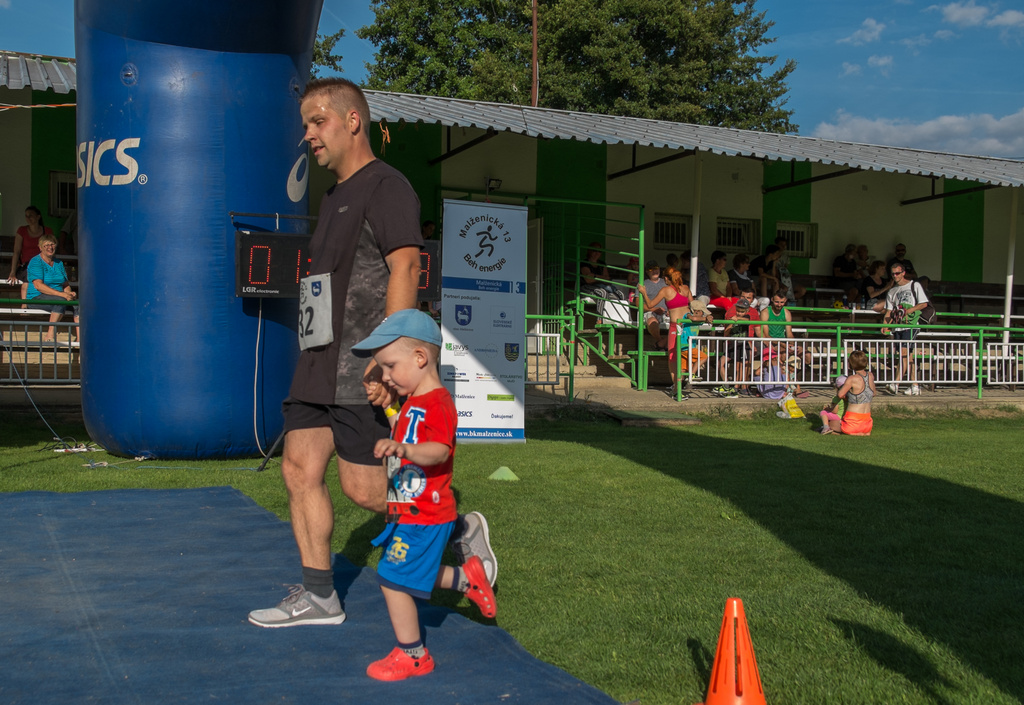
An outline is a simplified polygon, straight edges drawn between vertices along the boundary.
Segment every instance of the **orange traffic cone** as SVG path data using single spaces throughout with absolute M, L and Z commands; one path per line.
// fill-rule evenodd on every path
M 727 601 L 708 690 L 704 705 L 766 705 L 765 699 L 742 603 L 739 598 L 729 598 Z

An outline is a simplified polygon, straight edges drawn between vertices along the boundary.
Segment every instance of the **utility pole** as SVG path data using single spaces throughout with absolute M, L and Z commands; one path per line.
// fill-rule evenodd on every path
M 531 106 L 536 108 L 538 104 L 539 82 L 538 51 L 538 43 L 537 36 L 538 32 L 537 13 L 537 0 L 533 0 L 532 5 L 532 71 L 531 94 Z

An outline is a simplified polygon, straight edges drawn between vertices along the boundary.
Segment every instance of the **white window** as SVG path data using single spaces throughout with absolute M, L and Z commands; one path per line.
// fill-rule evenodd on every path
M 814 223 L 803 223 L 780 221 L 776 223 L 776 237 L 785 237 L 787 241 L 787 251 L 791 257 L 799 257 L 816 258 L 818 249 L 817 243 L 818 237 L 818 225 Z
M 71 214 L 77 207 L 77 180 L 75 172 L 50 171 L 50 180 L 49 215 L 54 217 L 65 218 Z
M 691 216 L 686 215 L 655 212 L 653 243 L 653 249 L 675 251 L 682 250 L 689 246 L 689 235 L 692 224 Z
M 749 253 L 760 251 L 760 221 L 752 219 L 724 218 L 716 218 L 716 248 L 729 253 Z

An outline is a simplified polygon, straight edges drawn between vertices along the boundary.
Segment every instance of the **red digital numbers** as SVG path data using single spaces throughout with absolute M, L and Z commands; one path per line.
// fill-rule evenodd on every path
M 249 269 L 248 280 L 250 284 L 267 284 L 270 279 L 270 272 L 271 250 L 269 246 L 255 245 L 250 248 L 249 255 Z M 255 258 L 255 252 L 258 250 L 265 251 L 265 262 L 261 266 L 265 268 L 265 277 L 261 280 L 257 280 L 253 278 L 253 271 Z
M 430 273 L 431 255 L 430 253 L 421 251 L 420 255 L 421 261 L 421 268 L 419 286 L 419 290 L 425 290 L 429 288 L 430 284 Z

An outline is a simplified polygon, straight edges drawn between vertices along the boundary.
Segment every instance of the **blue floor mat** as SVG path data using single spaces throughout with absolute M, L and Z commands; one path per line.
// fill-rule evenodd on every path
M 373 570 L 356 568 L 342 556 L 336 556 L 335 581 L 349 618 L 342 626 L 261 629 L 246 622 L 250 609 L 272 606 L 286 594 L 281 581 L 298 578 L 297 552 L 289 526 L 236 490 L 222 487 L 187 490 L 129 490 L 64 494 L 33 492 L 0 495 L 0 703 L 32 703 L 377 703 L 397 697 L 416 705 L 498 703 L 614 705 L 614 699 L 529 654 L 501 628 L 476 623 L 442 607 L 422 608 L 426 642 L 438 666 L 433 674 L 396 683 L 379 683 L 365 676 L 365 666 L 389 652 L 395 640 Z

